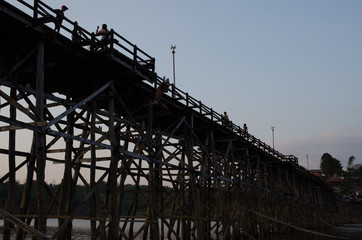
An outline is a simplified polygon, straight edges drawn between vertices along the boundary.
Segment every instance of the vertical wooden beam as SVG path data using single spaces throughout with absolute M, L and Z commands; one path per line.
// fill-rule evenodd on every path
M 37 228 L 40 232 L 45 233 L 46 231 L 46 208 L 44 192 L 45 166 L 46 153 L 45 144 L 45 133 L 36 132 L 36 153 L 37 175 L 37 207 L 38 211 Z M 44 121 L 44 58 L 45 43 L 39 40 L 37 47 L 37 55 L 36 78 L 36 108 L 40 115 L 40 121 Z
M 154 179 L 155 183 L 154 185 L 155 187 L 155 204 L 157 211 L 158 209 L 162 216 L 163 214 L 163 199 L 162 192 L 163 194 L 162 187 L 162 179 L 161 175 L 162 171 L 162 165 L 158 163 L 155 163 Z M 157 153 L 160 149 L 162 146 L 162 136 L 158 134 L 155 135 L 156 145 L 155 152 Z M 160 233 L 160 239 L 164 239 L 164 225 L 165 225 L 161 220 Z M 162 158 L 163 154 L 161 153 L 158 158 L 157 160 L 162 161 Z
M 185 217 L 187 213 L 186 202 L 186 193 L 187 189 L 186 185 L 185 172 L 184 168 L 186 164 L 185 165 L 186 149 L 185 142 L 181 140 L 180 144 L 182 144 L 181 149 L 182 147 L 181 155 L 181 159 L 179 165 L 180 169 L 179 170 L 179 182 L 180 202 L 180 206 L 179 211 L 181 212 L 180 215 L 180 219 L 181 235 L 182 239 L 188 239 L 188 237 L 187 237 L 190 233 L 191 232 L 187 230 L 189 229 L 186 218 Z M 190 194 L 190 189 L 188 189 L 188 194 Z
M 201 204 L 200 201 L 199 192 L 197 184 L 197 179 L 196 181 L 197 175 L 192 170 L 190 173 L 190 195 L 191 193 L 190 199 L 192 200 L 194 217 L 194 225 L 196 232 L 196 239 L 205 239 L 205 237 L 202 228 L 200 217 L 200 210 L 199 205 Z M 185 123 L 185 130 L 184 128 L 185 135 L 186 151 L 186 155 L 188 159 L 188 162 L 189 168 L 193 168 L 193 150 L 194 146 L 193 131 L 193 115 L 190 115 L 190 120 L 189 125 L 188 127 Z
M 211 221 L 210 216 L 211 218 L 213 217 L 208 215 L 209 212 L 211 201 L 210 191 L 211 181 L 209 177 L 205 176 L 201 176 L 200 183 L 201 187 L 200 185 L 201 194 L 200 199 L 203 204 L 200 206 L 200 210 L 202 218 L 206 219 L 205 220 L 202 224 L 203 231 L 209 234 L 207 234 L 208 238 L 211 238 L 211 232 L 210 234 L 211 225 Z M 210 175 L 211 171 L 210 170 L 212 164 L 211 163 L 211 158 L 210 153 L 209 151 L 205 152 L 204 151 L 204 150 L 209 149 L 210 136 L 208 134 L 206 137 L 205 146 L 203 150 L 202 159 L 201 171 L 208 175 Z
M 28 208 L 31 192 L 33 181 L 35 165 L 36 156 L 35 155 L 36 147 L 36 143 L 35 134 L 33 134 L 33 140 L 30 152 L 29 161 L 29 163 L 27 169 L 27 175 L 21 202 L 19 210 L 19 214 L 23 214 L 24 215 L 28 212 Z M 18 227 L 16 234 L 16 240 L 22 240 L 23 238 L 24 233 L 23 229 L 19 228 Z M 24 221 L 25 221 L 25 218 L 20 219 Z
M 71 197 L 72 185 L 72 159 L 73 143 L 73 139 L 67 138 L 64 140 L 66 141 L 65 146 L 66 144 L 65 153 L 65 163 L 63 177 L 61 184 L 61 191 L 58 210 L 58 223 L 58 227 L 62 226 L 65 220 L 63 217 L 65 215 L 69 216 L 70 214 Z M 72 136 L 74 132 L 74 111 L 67 116 L 67 133 Z M 71 224 L 69 224 L 65 232 L 61 233 L 58 239 L 71 239 Z
M 15 139 L 16 137 L 15 130 L 10 130 L 9 133 L 9 154 L 8 158 L 9 166 L 9 173 L 8 194 L 8 198 L 6 202 L 6 211 L 11 214 L 14 212 L 15 192 L 15 186 L 16 188 L 15 179 L 15 171 L 16 173 L 15 166 Z M 10 229 L 13 225 L 13 224 L 5 220 L 4 223 L 4 233 L 3 231 L 4 240 L 9 240 L 10 238 Z M 12 105 L 10 105 L 10 119 L 12 120 L 16 120 L 16 108 Z M 16 99 L 16 89 L 12 88 L 10 94 L 12 99 Z
M 158 204 L 156 190 L 156 182 L 155 178 L 156 173 L 155 172 L 156 164 L 153 162 L 149 162 L 149 170 L 148 183 L 150 203 L 155 207 L 153 209 L 149 204 L 148 209 L 148 217 L 150 222 L 151 220 L 150 227 L 150 238 L 153 239 L 159 239 L 160 237 L 159 232 L 159 228 L 158 219 L 156 215 L 155 208 L 158 209 Z M 153 107 L 149 105 L 148 110 L 148 118 L 146 139 L 147 143 L 148 146 L 152 146 L 153 140 L 152 141 L 153 135 L 152 131 L 153 127 Z M 154 159 L 155 155 L 155 153 L 154 149 L 150 147 L 150 149 L 148 149 L 150 159 Z M 147 236 L 147 232 L 146 231 L 143 237 L 145 238 Z
M 96 228 L 96 221 L 92 218 L 96 217 L 96 192 L 91 196 L 90 201 L 90 216 L 92 219 L 90 223 L 91 229 L 91 240 L 95 240 L 97 239 Z M 95 184 L 96 166 L 96 150 L 94 145 L 92 143 L 91 148 L 91 159 L 90 180 L 90 186 L 91 190 L 93 188 Z M 92 103 L 91 128 L 91 142 L 95 141 L 95 130 L 96 110 L 96 103 L 94 100 Z
M 119 145 L 116 141 L 115 134 L 115 107 L 114 94 L 110 89 L 109 94 L 109 140 L 112 147 L 111 151 L 110 174 L 109 174 L 111 201 L 111 214 L 110 212 L 111 217 L 109 225 L 108 234 L 108 239 L 118 239 L 118 234 L 119 220 L 118 213 L 119 213 L 117 186 L 117 175 L 119 155 Z
M 38 18 L 38 4 L 39 6 L 38 0 L 34 0 L 34 5 L 33 14 L 33 18 L 36 19 Z

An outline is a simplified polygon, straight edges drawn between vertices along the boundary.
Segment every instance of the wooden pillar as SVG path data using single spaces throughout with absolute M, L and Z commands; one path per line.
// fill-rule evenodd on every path
M 38 210 L 37 229 L 43 233 L 47 232 L 46 231 L 46 208 L 44 192 L 45 167 L 46 151 L 45 133 L 35 132 L 36 140 L 36 154 L 37 176 L 37 208 Z M 44 121 L 44 58 L 44 54 L 45 44 L 43 41 L 39 41 L 38 44 L 37 55 L 36 78 L 36 108 L 40 116 L 40 121 Z
M 155 193 L 155 205 L 160 213 L 162 216 L 163 214 L 163 207 L 162 186 L 162 165 L 158 163 L 155 163 L 154 179 Z M 155 153 L 159 152 L 162 145 L 162 136 L 158 134 L 155 135 L 156 144 Z M 164 239 L 164 224 L 161 220 L 160 227 L 160 235 L 160 239 Z M 162 161 L 162 153 L 160 153 L 157 160 Z
M 206 236 L 204 234 L 202 228 L 200 216 L 200 207 L 198 206 L 202 203 L 200 203 L 199 192 L 197 184 L 196 176 L 195 172 L 191 171 L 190 174 L 190 195 L 191 193 L 190 199 L 192 202 L 193 211 L 194 215 L 194 227 L 196 231 L 196 239 L 205 239 Z M 191 115 L 190 118 L 189 126 L 185 125 L 185 130 L 184 128 L 185 135 L 186 151 L 186 155 L 188 159 L 188 164 L 191 169 L 193 165 L 193 150 L 194 146 L 193 133 L 193 115 Z
M 154 208 L 158 209 L 158 205 L 156 193 L 156 173 L 155 171 L 156 165 L 153 161 L 149 163 L 149 167 L 148 186 L 150 202 L 148 206 L 148 219 L 151 223 L 149 224 L 150 228 L 150 239 L 159 239 L 160 237 L 159 232 L 159 228 L 158 219 Z M 153 107 L 149 105 L 148 110 L 148 114 L 147 133 L 146 140 L 149 147 L 149 155 L 150 159 L 155 159 L 155 152 L 153 148 L 152 149 L 153 139 L 152 141 L 153 135 L 152 131 L 153 127 Z M 144 239 L 148 236 L 146 230 L 143 237 Z
M 109 225 L 108 234 L 108 239 L 118 239 L 119 216 L 118 215 L 119 212 L 117 188 L 117 175 L 119 155 L 119 145 L 116 141 L 115 134 L 115 109 L 114 94 L 111 90 L 109 93 L 109 139 L 112 147 L 111 152 L 110 172 L 109 174 L 111 201 L 111 211 L 110 213 L 111 217 Z
M 208 234 L 207 237 L 211 239 L 211 220 L 212 216 L 209 215 L 209 210 L 211 207 L 211 196 L 210 192 L 211 180 L 210 178 L 206 176 L 202 176 L 202 180 L 200 181 L 201 187 L 200 186 L 201 192 L 201 202 L 204 203 L 200 206 L 201 210 L 201 215 L 203 219 L 206 219 L 202 224 L 203 231 Z M 203 172 L 207 175 L 211 175 L 210 167 L 211 169 L 211 158 L 210 151 L 205 152 L 207 153 L 203 153 L 202 158 L 203 158 L 203 162 L 201 170 Z M 209 149 L 210 136 L 207 136 L 205 145 L 205 149 Z
M 33 180 L 34 174 L 36 155 L 35 157 L 36 145 L 35 134 L 33 134 L 33 140 L 30 152 L 29 161 L 27 169 L 27 173 L 26 180 L 22 197 L 21 204 L 20 202 L 19 214 L 23 214 L 25 215 L 28 211 L 29 200 L 30 198 Z M 19 228 L 18 227 L 16 234 L 16 240 L 22 240 L 25 233 L 24 233 L 23 229 Z M 21 218 L 21 220 L 25 221 L 25 218 Z
M 59 203 L 58 214 L 59 218 L 58 219 L 58 227 L 62 226 L 65 220 L 63 217 L 64 215 L 69 216 L 71 211 L 71 202 L 72 196 L 71 198 L 72 184 L 72 159 L 73 143 L 73 139 L 67 138 L 64 140 L 66 141 L 65 146 L 66 144 L 65 153 L 65 163 L 63 177 L 61 184 L 61 190 Z M 72 136 L 74 132 L 74 114 L 72 111 L 67 117 L 67 133 Z M 65 231 L 59 235 L 58 239 L 71 239 L 71 233 L 72 227 L 70 222 Z
M 189 239 L 190 233 L 189 229 L 191 228 L 188 223 L 188 220 L 184 218 L 188 216 L 185 214 L 186 206 L 186 190 L 187 188 L 186 183 L 184 166 L 186 166 L 185 160 L 186 156 L 186 149 L 185 142 L 181 141 L 182 147 L 181 160 L 179 165 L 181 169 L 179 171 L 179 175 L 180 183 L 179 181 L 180 201 L 180 212 L 181 210 L 180 217 L 181 233 L 182 239 Z
M 33 18 L 36 19 L 38 18 L 38 4 L 39 6 L 38 0 L 34 0 L 34 7 L 33 14 Z
M 92 189 L 95 185 L 96 165 L 96 150 L 95 145 L 91 144 L 91 159 L 90 180 L 90 188 Z M 94 100 L 92 103 L 91 128 L 91 141 L 94 142 L 95 140 L 95 132 L 96 126 L 95 128 L 96 114 L 96 103 Z M 96 192 L 91 196 L 90 201 L 90 217 L 92 218 L 96 217 Z M 91 220 L 90 224 L 91 230 L 91 240 L 95 240 L 97 239 L 96 228 L 96 222 L 95 220 Z
M 9 133 L 9 154 L 8 158 L 9 166 L 9 173 L 8 194 L 8 198 L 6 202 L 6 211 L 12 214 L 14 212 L 15 192 L 16 183 L 15 168 L 15 130 L 10 130 Z M 4 233 L 3 231 L 4 240 L 9 240 L 10 238 L 10 228 L 14 225 L 9 222 L 5 220 L 4 223 Z M 16 108 L 12 105 L 10 105 L 10 119 L 12 120 L 16 120 Z M 10 95 L 13 100 L 16 96 L 16 89 L 12 88 L 11 87 L 11 91 Z

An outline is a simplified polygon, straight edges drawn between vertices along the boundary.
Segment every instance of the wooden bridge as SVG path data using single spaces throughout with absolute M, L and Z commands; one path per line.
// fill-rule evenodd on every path
M 75 23 L 65 17 L 59 34 L 54 29 L 55 11 L 41 1 L 0 1 L 0 96 L 1 167 L 8 167 L 8 173 L 0 178 L 1 183 L 8 182 L 8 193 L 6 205 L 0 208 L 0 216 L 4 219 L 3 238 L 8 240 L 13 233 L 16 240 L 31 235 L 37 239 L 71 239 L 73 220 L 81 218 L 89 221 L 91 239 L 164 239 L 259 239 L 271 233 L 288 231 L 294 228 L 314 230 L 329 224 L 337 224 L 337 211 L 333 190 L 298 164 L 297 157 L 282 154 L 231 122 L 227 127 L 221 124 L 221 115 L 181 90 L 172 85 L 163 97 L 163 102 L 169 107 L 168 111 L 160 112 L 159 107 L 150 105 L 156 89 L 163 81 L 155 72 L 155 59 L 116 32 L 112 30 L 106 49 L 95 51 L 101 43 L 94 34 L 80 27 L 81 41 L 76 43 L 70 39 Z M 54 192 L 44 180 L 50 173 L 46 170 L 48 164 L 56 164 L 63 177 L 60 188 Z M 75 205 L 73 197 L 76 185 L 84 185 L 88 190 L 81 202 Z M 58 219 L 58 225 L 54 234 L 47 233 L 47 220 L 51 218 Z M 130 191 L 125 189 L 126 183 L 135 185 L 130 203 L 125 202 L 124 195 Z M 26 178 L 23 192 L 15 192 L 17 177 Z M 145 199 L 148 207 L 145 211 L 140 211 L 138 203 L 140 198 Z M 79 212 L 88 203 L 89 211 L 87 216 L 80 216 Z M 15 194 L 21 194 L 22 198 L 20 205 L 14 205 Z M 100 192 L 99 185 L 106 183 L 106 192 Z M 19 176 L 19 170 L 25 170 L 27 176 Z M 31 195 L 32 189 L 36 189 L 36 195 Z M 121 210 L 128 203 L 127 211 Z

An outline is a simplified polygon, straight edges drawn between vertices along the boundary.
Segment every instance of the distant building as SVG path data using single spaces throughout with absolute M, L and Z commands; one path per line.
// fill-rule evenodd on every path
M 323 177 L 324 175 L 322 170 L 320 169 L 314 169 L 310 170 L 310 173 L 318 177 Z
M 331 177 L 327 179 L 327 183 L 331 185 L 337 193 L 340 192 L 341 182 L 342 184 L 343 178 L 336 176 L 332 176 L 334 177 Z

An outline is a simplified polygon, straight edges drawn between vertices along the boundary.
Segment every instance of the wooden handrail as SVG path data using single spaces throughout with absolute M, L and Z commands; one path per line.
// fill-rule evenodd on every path
M 241 133 L 239 132 L 240 126 L 237 125 L 231 122 L 231 127 L 229 127 L 233 133 L 238 135 L 248 142 L 251 143 L 259 149 L 263 151 L 268 153 L 279 160 L 293 163 L 298 164 L 298 158 L 292 155 L 284 155 L 268 145 L 247 132 L 242 131 Z M 196 108 L 200 109 L 200 113 L 209 118 L 213 122 L 221 124 L 222 115 L 216 112 L 211 108 L 210 108 L 205 105 L 200 101 L 192 97 L 188 94 L 179 89 L 175 86 L 173 86 L 173 90 L 175 95 L 178 101 L 185 101 L 186 106 L 191 109 Z M 160 85 L 163 79 L 158 76 L 157 80 Z
M 154 58 L 138 47 L 116 32 L 111 30 L 111 34 L 110 49 L 114 49 L 120 52 L 131 56 L 134 61 L 140 65 L 144 65 L 153 72 L 155 68 L 154 66 L 155 62 Z M 34 0 L 34 7 L 30 4 L 23 0 L 17 0 L 26 7 L 33 11 L 33 18 L 38 19 L 44 17 L 51 17 L 55 19 L 56 11 L 52 8 L 43 2 L 39 0 Z M 96 46 L 100 44 L 100 40 L 96 38 L 92 37 L 92 33 L 89 32 L 85 29 L 80 26 L 77 26 L 81 33 L 81 42 L 84 42 L 92 46 Z M 71 35 L 73 31 L 65 26 L 64 27 L 64 23 L 67 23 L 74 27 L 74 22 L 64 16 L 62 25 L 60 27 Z

